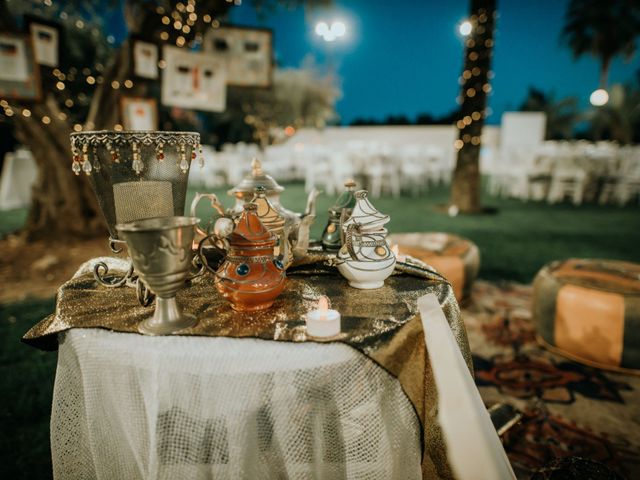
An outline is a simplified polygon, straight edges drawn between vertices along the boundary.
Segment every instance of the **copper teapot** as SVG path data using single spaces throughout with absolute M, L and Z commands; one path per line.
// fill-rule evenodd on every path
M 274 251 L 278 239 L 260 220 L 257 214 L 258 205 L 252 203 L 248 203 L 243 206 L 243 212 L 235 224 L 228 218 L 219 218 L 215 224 L 214 233 L 204 238 L 200 243 L 198 251 L 202 264 L 215 275 L 215 286 L 222 296 L 229 301 L 234 310 L 244 312 L 262 310 L 270 307 L 284 289 L 286 277 L 285 267 Z M 215 269 L 210 267 L 203 249 L 205 242 L 210 242 L 223 256 L 223 262 Z

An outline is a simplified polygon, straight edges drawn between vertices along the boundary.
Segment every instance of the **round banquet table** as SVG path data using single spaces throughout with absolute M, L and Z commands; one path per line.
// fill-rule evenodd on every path
M 342 343 L 293 343 L 244 338 L 169 336 L 151 337 L 92 328 L 72 329 L 59 335 L 59 350 L 51 422 L 51 438 L 54 478 L 201 479 L 321 478 L 406 479 L 421 478 L 421 428 L 416 412 L 396 379 L 362 353 Z

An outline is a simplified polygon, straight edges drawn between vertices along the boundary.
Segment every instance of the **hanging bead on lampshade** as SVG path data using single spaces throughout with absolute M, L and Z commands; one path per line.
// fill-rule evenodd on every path
M 73 154 L 72 171 L 73 171 L 75 175 L 79 175 L 81 173 L 82 169 L 81 165 L 79 161 L 80 157 L 79 153 L 75 147 L 74 146 Z
M 133 158 L 132 167 L 135 172 L 139 175 L 142 171 L 144 169 L 144 165 L 142 161 L 140 159 L 140 153 L 138 149 L 138 144 L 134 142 L 132 144 L 132 154 Z
M 119 154 L 110 142 L 107 146 L 111 156 L 111 160 L 115 163 L 120 163 Z
M 189 163 L 186 158 L 185 144 L 182 144 L 180 148 L 180 159 L 179 167 L 183 173 L 187 172 L 189 168 Z
M 86 175 L 90 175 L 92 170 L 92 166 L 88 158 L 87 148 L 88 150 L 87 144 L 83 145 L 82 162 L 82 170 Z

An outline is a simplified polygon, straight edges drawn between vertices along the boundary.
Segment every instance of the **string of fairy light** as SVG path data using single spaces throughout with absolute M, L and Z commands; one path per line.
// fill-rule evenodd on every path
M 173 11 L 167 11 L 162 5 L 156 8 L 155 13 L 160 16 L 160 22 L 165 29 L 159 33 L 159 37 L 163 42 L 169 40 L 171 29 L 181 33 L 174 40 L 177 47 L 192 46 L 202 42 L 202 34 L 198 32 L 189 43 L 183 35 L 189 34 L 198 19 L 215 29 L 220 27 L 220 22 L 208 13 L 200 16 L 197 12 L 197 0 L 187 0 L 183 2 L 177 2 Z M 103 73 L 105 66 L 97 62 L 92 68 L 85 67 L 80 70 L 76 67 L 70 67 L 65 73 L 59 68 L 54 68 L 51 72 L 55 80 L 54 88 L 57 94 L 64 98 L 63 104 L 66 109 L 70 109 L 77 103 L 87 105 L 90 100 L 89 96 L 82 92 L 77 95 L 75 99 L 64 95 L 68 92 L 67 84 L 81 79 L 89 85 L 94 86 L 102 85 L 104 81 Z M 5 99 L 0 99 L 1 112 L 8 118 L 18 115 L 28 118 L 32 117 L 33 113 L 28 107 L 19 107 L 11 104 Z M 69 24 L 79 30 L 91 28 L 91 34 L 95 36 L 100 35 L 100 31 L 97 27 L 90 27 L 86 20 L 78 17 Z M 114 90 L 134 88 L 134 81 L 130 78 L 123 81 L 113 80 L 109 86 Z M 84 126 L 79 123 L 73 124 L 73 130 L 78 132 L 85 128 L 93 130 L 94 126 L 89 122 Z M 57 118 L 62 121 L 66 121 L 71 115 L 70 110 L 57 112 Z M 48 115 L 43 115 L 39 120 L 46 125 L 51 123 L 53 119 Z M 60 19 L 66 21 L 70 19 L 69 13 L 63 10 L 58 15 Z M 54 7 L 54 0 L 43 0 L 41 4 L 45 7 Z M 158 68 L 163 70 L 167 66 L 165 60 L 159 59 Z M 109 44 L 115 44 L 115 38 L 111 34 L 105 38 Z M 241 5 L 242 0 L 226 0 L 226 2 L 235 5 Z M 119 131 L 123 130 L 123 126 L 115 123 L 114 130 Z
M 489 96 L 493 90 L 489 82 L 494 78 L 494 72 L 489 69 L 486 73 L 486 81 L 482 81 L 482 68 L 472 64 L 480 59 L 477 51 L 470 51 L 467 56 L 470 64 L 465 65 L 465 69 L 458 79 L 458 83 L 463 86 L 471 81 L 471 85 L 467 88 L 457 97 L 456 102 L 462 106 L 465 98 L 474 98 L 480 89 Z M 465 46 L 470 49 L 476 47 L 476 42 L 483 39 L 478 40 L 476 35 L 471 36 L 472 32 L 482 37 L 486 30 L 486 24 L 489 19 L 487 12 L 483 9 L 479 9 L 477 14 L 472 15 L 460 25 L 459 30 L 462 36 L 470 36 L 465 42 Z M 489 107 L 485 107 L 482 111 L 478 110 L 464 116 L 455 123 L 458 131 L 464 130 L 476 122 L 488 117 L 492 112 Z M 481 137 L 477 135 L 463 134 L 461 138 L 454 141 L 454 149 L 459 150 L 469 143 L 476 146 L 481 144 Z M 483 45 L 489 50 L 487 55 L 492 56 L 493 38 L 486 38 Z M 497 18 L 497 12 L 493 11 L 493 19 Z

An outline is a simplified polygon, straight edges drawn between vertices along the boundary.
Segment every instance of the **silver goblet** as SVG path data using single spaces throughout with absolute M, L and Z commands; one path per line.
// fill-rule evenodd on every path
M 195 225 L 199 222 L 199 218 L 174 216 L 152 218 L 115 225 L 119 235 L 126 241 L 134 267 L 140 277 L 156 296 L 156 306 L 153 315 L 140 323 L 138 329 L 140 333 L 151 335 L 166 335 L 193 326 L 197 323 L 196 316 L 182 312 L 177 303 L 175 296 L 190 275 L 193 257 L 192 246 Z

